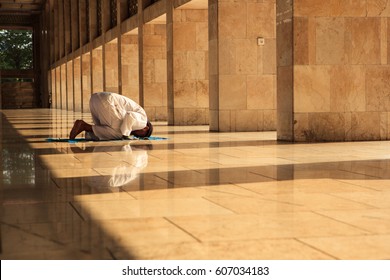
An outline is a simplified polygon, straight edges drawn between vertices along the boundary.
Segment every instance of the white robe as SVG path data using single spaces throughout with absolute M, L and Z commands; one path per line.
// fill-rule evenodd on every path
M 147 116 L 145 110 L 138 104 L 129 98 L 115 93 L 105 92 L 99 92 L 93 94 L 90 99 L 90 109 L 94 124 L 92 127 L 93 133 L 101 140 L 120 139 L 124 136 L 129 136 L 132 130 L 136 130 L 143 129 L 147 124 Z

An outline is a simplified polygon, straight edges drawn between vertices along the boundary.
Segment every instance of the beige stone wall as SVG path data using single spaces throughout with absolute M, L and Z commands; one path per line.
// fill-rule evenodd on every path
M 61 71 L 60 74 L 61 90 L 59 96 L 60 94 L 61 100 L 61 106 L 60 108 L 64 110 L 67 110 L 67 74 L 66 63 L 65 63 L 60 66 Z
M 103 52 L 102 47 L 97 47 L 99 48 L 94 48 L 92 51 L 92 70 L 93 68 L 92 75 L 92 91 L 95 92 L 99 92 L 104 91 L 103 82 L 103 55 L 102 57 Z
M 389 29 L 390 3 L 386 1 L 373 0 L 339 1 L 302 0 L 294 2 L 294 13 L 292 19 L 294 23 L 293 35 L 294 41 L 293 95 L 294 105 L 294 141 L 336 141 L 389 139 L 390 135 L 389 125 L 390 107 L 389 87 L 390 69 L 388 65 L 389 51 L 388 45 Z
M 80 66 L 81 61 L 80 57 L 78 57 L 73 60 L 73 75 L 74 79 L 73 83 L 74 103 L 74 111 L 79 112 L 83 111 L 82 110 L 82 99 L 81 80 L 81 64 Z
M 91 83 L 91 56 L 89 52 L 82 54 L 81 60 L 82 58 L 82 112 L 90 112 L 89 106 L 89 102 L 90 96 L 92 92 Z
M 50 70 L 51 84 L 50 88 L 51 88 L 50 92 L 51 96 L 49 100 L 50 103 L 51 101 L 50 107 L 52 108 L 56 108 L 56 93 L 57 89 L 56 80 L 56 68 L 54 68 Z
M 209 94 L 208 39 L 208 11 L 200 9 L 196 10 L 184 9 L 178 9 L 173 11 L 172 36 L 172 52 L 173 68 L 167 71 L 173 71 L 172 80 L 168 82 L 172 83 L 173 104 L 169 111 L 173 116 L 173 124 L 178 125 L 201 125 L 209 123 Z
M 118 83 L 118 47 L 117 40 L 115 39 L 105 45 L 104 52 L 105 50 L 105 61 L 104 65 L 105 69 L 105 89 L 106 91 L 118 93 L 119 92 Z
M 146 24 L 143 29 L 143 82 L 144 108 L 151 120 L 167 120 L 167 66 L 166 43 L 166 28 L 165 24 Z
M 73 60 L 71 60 L 66 63 L 66 72 L 67 70 L 66 76 L 67 92 L 66 97 L 67 95 L 67 110 L 73 111 L 74 109 L 73 83 L 74 79 L 73 72 Z
M 276 126 L 276 41 L 275 13 L 276 5 L 275 0 L 263 1 L 255 1 L 247 0 L 239 1 L 209 0 L 210 50 L 210 130 L 225 131 L 253 131 L 274 130 Z M 261 46 L 256 45 L 258 36 L 264 38 L 265 44 Z
M 124 34 L 121 38 L 121 56 L 122 78 L 122 95 L 126 96 L 139 103 L 139 62 L 138 39 L 138 35 Z
M 55 95 L 55 106 L 54 108 L 60 109 L 62 108 L 61 93 L 62 84 L 61 77 L 61 67 L 59 66 L 60 67 L 56 67 L 56 90 L 53 94 Z

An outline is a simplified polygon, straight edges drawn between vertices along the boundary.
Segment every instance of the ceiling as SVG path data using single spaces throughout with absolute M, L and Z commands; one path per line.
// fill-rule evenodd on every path
M 31 26 L 35 21 L 36 16 L 38 16 L 44 8 L 46 0 L 0 0 L 0 26 L 4 27 L 5 26 L 9 28 L 17 26 Z

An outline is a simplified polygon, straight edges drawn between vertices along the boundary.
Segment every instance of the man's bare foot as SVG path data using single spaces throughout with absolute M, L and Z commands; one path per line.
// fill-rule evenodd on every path
M 85 126 L 84 123 L 86 123 L 82 120 L 76 120 L 70 133 L 69 138 L 71 139 L 75 139 L 76 136 L 85 130 L 84 127 Z

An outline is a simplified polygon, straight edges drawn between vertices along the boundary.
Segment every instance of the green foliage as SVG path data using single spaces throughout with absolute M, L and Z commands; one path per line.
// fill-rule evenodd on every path
M 0 69 L 6 70 L 9 69 L 33 69 L 33 51 L 32 32 L 24 30 L 0 30 Z

